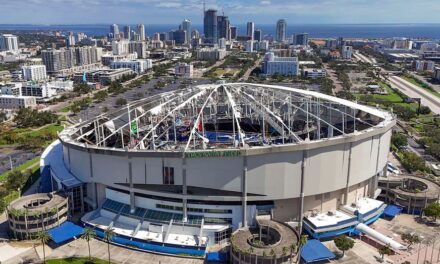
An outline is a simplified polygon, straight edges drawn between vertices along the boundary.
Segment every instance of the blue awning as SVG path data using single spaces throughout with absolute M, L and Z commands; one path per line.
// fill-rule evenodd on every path
M 227 255 L 226 253 L 218 252 L 209 252 L 211 253 L 207 253 L 206 257 L 206 261 L 211 262 L 215 262 L 226 263 L 227 261 Z
M 336 256 L 326 247 L 318 240 L 312 239 L 314 240 L 308 240 L 308 242 L 302 247 L 301 252 L 301 259 L 302 259 L 304 263 L 310 263 L 328 260 L 334 259 Z
M 82 235 L 83 231 L 83 228 L 71 222 L 67 221 L 62 224 L 61 225 L 48 230 L 48 232 L 51 236 L 51 240 L 56 244 L 62 244 L 74 238 L 78 238 Z
M 383 214 L 385 217 L 389 217 L 394 218 L 395 216 L 400 214 L 402 210 L 402 208 L 398 206 L 394 205 L 387 205 L 385 209 L 384 210 Z

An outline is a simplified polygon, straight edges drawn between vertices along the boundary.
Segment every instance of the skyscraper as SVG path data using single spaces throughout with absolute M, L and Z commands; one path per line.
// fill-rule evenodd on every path
M 254 40 L 259 42 L 262 41 L 262 30 L 260 29 L 256 30 L 254 32 Z
M 308 45 L 308 33 L 300 33 L 302 34 L 298 34 L 294 35 L 293 44 L 296 45 L 301 45 L 305 46 Z
M 218 15 L 217 20 L 218 38 L 224 38 L 227 40 L 231 39 L 230 38 L 230 34 L 229 30 L 230 24 L 229 18 L 226 16 L 219 16 Z
M 110 33 L 112 34 L 113 38 L 119 38 L 119 28 L 117 24 L 112 24 L 110 27 Z
M 217 10 L 213 9 L 207 9 L 209 10 L 205 11 L 204 18 L 204 32 L 205 42 L 213 44 L 217 43 L 218 39 L 218 34 L 217 36 L 218 31 L 217 24 Z
M 124 37 L 129 40 L 131 40 L 131 30 L 130 25 L 126 25 L 125 27 L 124 25 Z
M 181 27 L 182 29 L 182 30 L 186 31 L 186 41 L 189 42 L 190 42 L 191 36 L 191 21 L 187 19 L 185 19 L 182 23 Z
M 237 27 L 235 26 L 230 26 L 230 35 L 231 39 L 234 39 L 235 40 L 237 36 L 238 30 L 237 32 Z
M 140 40 L 143 41 L 145 40 L 145 26 L 143 24 L 139 24 L 137 27 L 137 31 L 140 37 Z
M 18 50 L 18 40 L 17 36 L 9 34 L 2 34 L 4 35 L 0 35 L 0 51 L 4 50 L 5 51 L 14 51 Z
M 69 47 L 75 46 L 76 42 L 75 41 L 74 33 L 73 32 L 69 32 L 69 33 L 66 38 L 66 46 Z
M 247 25 L 247 36 L 251 37 L 251 40 L 255 39 L 254 38 L 255 24 L 252 22 L 248 22 Z
M 279 42 L 284 42 L 286 38 L 287 23 L 286 20 L 282 19 L 281 19 L 277 21 L 276 30 L 276 41 Z

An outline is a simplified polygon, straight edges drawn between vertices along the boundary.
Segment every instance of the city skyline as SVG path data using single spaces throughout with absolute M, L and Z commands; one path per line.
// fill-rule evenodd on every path
M 220 1 L 206 1 L 206 8 L 216 8 L 220 14 L 225 13 L 234 24 L 241 24 L 251 21 L 262 24 L 275 24 L 278 19 L 285 18 L 289 24 L 318 24 L 322 23 L 337 24 L 412 23 L 440 23 L 440 18 L 436 15 L 440 11 L 440 7 L 435 0 L 413 1 L 406 0 L 370 1 L 361 0 L 356 2 L 345 0 L 329 1 L 325 0 L 313 1 L 296 0 L 292 1 L 282 0 L 277 1 L 269 0 L 254 1 L 244 0 L 239 1 L 224 0 Z M 186 1 L 174 0 L 165 2 L 154 0 L 141 1 L 137 0 L 117 0 L 110 2 L 102 0 L 87 1 L 83 0 L 58 1 L 26 0 L 18 2 L 9 0 L 2 0 L 2 6 L 11 11 L 1 15 L 0 24 L 103 24 L 107 23 L 132 24 L 144 23 L 149 24 L 178 24 L 185 18 L 190 19 L 195 25 L 203 23 L 203 0 L 190 0 Z

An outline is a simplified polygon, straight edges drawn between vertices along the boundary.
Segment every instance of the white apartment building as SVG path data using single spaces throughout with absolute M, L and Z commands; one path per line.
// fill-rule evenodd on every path
M 0 89 L 1 95 L 9 95 L 20 96 L 22 95 L 21 91 L 22 87 L 22 83 L 18 82 L 9 82 L 11 83 L 1 84 L 0 85 Z
M 186 78 L 192 78 L 193 76 L 193 66 L 192 64 L 182 63 L 177 63 L 175 67 L 175 75 L 180 76 Z
M 197 51 L 197 59 L 200 60 L 221 60 L 227 55 L 227 51 L 225 49 L 211 48 L 203 48 L 198 50 Z
M 0 35 L 0 51 L 18 51 L 19 49 L 18 44 L 18 40 L 17 36 L 10 34 L 2 34 L 4 35 Z
M 413 66 L 414 70 L 418 72 L 429 71 L 434 71 L 435 66 L 435 62 L 433 61 L 419 60 L 417 60 L 413 62 Z
M 0 95 L 0 109 L 15 109 L 26 108 L 30 107 L 33 108 L 37 106 L 35 97 L 20 96 L 8 95 Z
M 273 52 L 268 52 L 265 56 L 263 63 L 263 71 L 265 75 L 270 76 L 276 74 L 291 76 L 296 76 L 298 75 L 299 67 L 298 58 L 296 57 L 281 57 L 275 56 Z
M 112 51 L 114 55 L 121 55 L 128 54 L 130 49 L 129 50 L 130 41 L 126 40 L 122 39 L 124 40 L 117 41 L 113 41 L 112 44 Z
M 350 60 L 351 59 L 353 54 L 353 50 L 352 46 L 348 46 L 344 45 L 343 47 L 342 45 L 342 49 L 341 52 L 342 50 L 341 56 L 342 54 L 342 59 Z
M 135 73 L 140 74 L 144 72 L 148 69 L 152 68 L 152 60 L 148 59 L 146 60 L 125 60 L 115 61 L 111 63 L 111 68 L 114 69 L 126 68 L 130 69 L 135 72 Z
M 47 80 L 46 67 L 45 65 L 30 65 L 28 66 L 22 66 L 22 75 L 24 80 L 29 81 L 36 81 Z
M 246 52 L 250 52 L 250 53 L 254 52 L 254 41 L 252 40 L 248 40 L 245 45 L 245 50 Z

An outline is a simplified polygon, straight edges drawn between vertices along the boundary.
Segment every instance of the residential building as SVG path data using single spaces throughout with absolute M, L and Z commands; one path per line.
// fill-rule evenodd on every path
M 187 19 L 186 19 L 182 22 L 181 27 L 181 29 L 185 31 L 186 35 L 186 43 L 189 43 L 191 39 L 191 21 Z
M 248 52 L 254 52 L 254 41 L 252 40 L 248 40 L 245 45 L 245 51 Z
M 0 94 L 3 95 L 8 95 L 21 96 L 22 83 L 20 82 L 8 82 L 10 83 L 0 84 Z
M 147 58 L 147 46 L 145 42 L 139 41 L 135 41 L 137 42 L 130 42 L 129 45 L 129 53 L 136 53 L 138 59 L 143 59 Z
M 414 70 L 418 72 L 429 71 L 434 71 L 435 66 L 435 62 L 433 61 L 420 60 L 416 60 L 414 61 L 413 62 L 413 66 Z
M 107 85 L 111 83 L 112 81 L 116 81 L 126 76 L 134 74 L 134 73 L 131 69 L 125 68 L 122 68 L 118 69 L 101 69 L 89 71 L 87 71 L 83 73 L 76 73 L 74 76 L 74 82 L 77 83 L 85 82 L 90 83 L 99 83 L 103 85 Z
M 18 51 L 19 47 L 18 44 L 18 40 L 17 36 L 10 34 L 2 34 L 4 35 L 0 35 L 0 51 Z
M 227 55 L 227 51 L 223 49 L 211 48 L 203 48 L 196 51 L 198 61 L 199 60 L 221 60 Z
M 69 33 L 66 38 L 66 43 L 67 47 L 71 47 L 75 46 L 76 42 L 75 37 L 73 32 L 69 32 Z
M 200 38 L 200 34 L 198 30 L 194 29 L 196 30 L 192 30 L 191 33 L 191 38 L 189 39 L 195 39 L 193 38 L 198 39 Z
M 434 79 L 438 81 L 440 81 L 440 67 L 435 67 L 433 73 L 433 77 L 432 75 L 433 79 Z
M 224 38 L 219 38 L 218 43 L 219 48 L 222 49 L 226 49 L 226 39 Z
M 141 41 L 145 41 L 145 26 L 143 24 L 139 24 L 137 27 L 137 33 L 139 34 L 140 40 Z
M 132 35 L 131 34 L 131 29 L 130 25 L 125 25 L 124 28 L 124 35 L 125 39 L 130 40 L 131 40 Z
M 153 40 L 151 43 L 152 50 L 153 49 L 160 49 L 164 47 L 164 45 L 163 41 L 157 40 Z
M 152 68 L 152 60 L 149 59 L 145 60 L 141 60 L 135 59 L 137 60 L 121 60 L 112 62 L 111 66 L 109 66 L 113 69 L 126 68 L 130 69 L 137 74 L 140 74 L 144 72 L 148 69 Z
M 251 40 L 254 40 L 254 36 L 255 26 L 254 22 L 247 22 L 247 36 L 251 37 Z
M 40 83 L 28 82 L 24 83 L 22 87 L 21 92 L 23 96 L 31 96 L 39 98 L 50 98 L 63 92 L 73 91 L 73 81 L 63 81 L 59 80 L 45 83 Z
M 253 36 L 255 41 L 259 42 L 262 41 L 262 36 L 263 38 L 262 31 L 263 30 L 259 29 L 254 31 L 254 36 Z
M 218 36 L 217 15 L 217 10 L 213 9 L 208 9 L 204 14 L 204 32 L 205 42 L 207 43 L 216 44 L 218 41 Z
M 311 78 L 313 79 L 318 78 L 322 78 L 326 76 L 326 71 L 325 69 L 307 68 L 303 68 L 302 71 L 302 76 L 303 76 L 307 78 Z
M 352 46 L 348 46 L 344 45 L 343 47 L 342 45 L 342 51 L 341 49 L 342 55 L 342 59 L 351 60 L 353 52 L 353 50 Z
M 261 41 L 258 44 L 258 50 L 263 51 L 268 51 L 269 49 L 269 41 L 265 40 Z
M 187 32 L 184 30 L 180 29 L 178 30 L 172 31 L 172 40 L 174 40 L 176 45 L 182 45 L 186 43 L 187 43 Z
M 230 22 L 228 17 L 226 16 L 217 16 L 217 27 L 218 32 L 217 35 L 220 40 L 220 38 L 224 38 L 227 40 L 231 39 L 230 38 Z
M 285 42 L 286 38 L 287 23 L 286 20 L 282 19 L 281 19 L 277 21 L 276 32 L 276 41 L 279 42 Z
M 269 52 L 265 54 L 265 55 L 263 63 L 263 70 L 264 74 L 270 76 L 276 74 L 284 75 L 289 76 L 297 76 L 298 74 L 298 58 L 296 57 L 277 57 L 273 52 Z
M 22 66 L 22 78 L 27 81 L 39 81 L 46 80 L 47 78 L 46 70 L 46 66 L 44 65 L 30 65 L 26 66 Z
M 58 50 L 52 49 L 43 50 L 41 54 L 47 73 L 54 74 L 58 73 L 62 70 L 72 68 L 76 66 L 83 66 L 93 64 L 98 64 L 101 60 L 102 52 L 102 48 L 96 47 L 85 46 L 81 47 L 63 48 Z
M 110 26 L 110 30 L 111 38 L 114 39 L 119 39 L 120 31 L 119 33 L 119 28 L 117 24 L 113 24 Z
M 121 55 L 128 54 L 129 52 L 129 45 L 130 41 L 126 40 L 121 40 L 117 41 L 116 40 L 112 41 L 112 51 L 114 55 Z
M 296 45 L 307 46 L 308 44 L 308 33 L 303 33 L 299 34 L 295 34 L 293 38 L 293 44 Z
M 29 107 L 34 108 L 37 106 L 36 99 L 35 97 L 22 96 L 6 95 L 0 95 L 0 109 L 16 109 L 27 108 Z
M 193 66 L 192 64 L 182 63 L 177 63 L 175 67 L 175 75 L 180 76 L 186 78 L 192 78 L 193 76 Z

